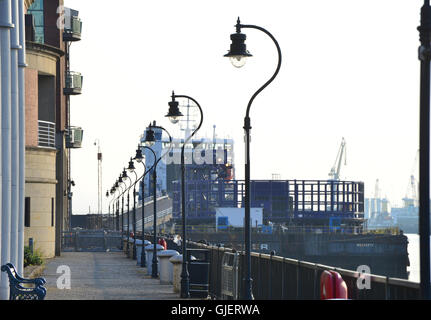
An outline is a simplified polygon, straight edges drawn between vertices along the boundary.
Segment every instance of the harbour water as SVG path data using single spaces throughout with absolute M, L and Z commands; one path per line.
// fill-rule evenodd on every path
M 408 251 L 410 263 L 410 267 L 408 267 L 408 271 L 410 272 L 408 280 L 416 282 L 420 282 L 420 256 L 419 235 L 417 234 L 405 234 L 408 238 L 409 243 L 408 244 Z

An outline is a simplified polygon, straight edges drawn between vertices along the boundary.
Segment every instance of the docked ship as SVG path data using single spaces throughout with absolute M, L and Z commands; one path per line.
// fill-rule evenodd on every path
M 364 182 L 340 180 L 338 174 L 340 161 L 337 168 L 329 180 L 251 180 L 250 191 L 252 231 L 252 251 L 266 253 L 274 251 L 281 256 L 353 270 L 362 265 L 370 267 L 372 273 L 407 279 L 407 267 L 409 263 L 407 249 L 407 237 L 395 229 L 382 231 L 378 230 L 367 231 L 364 215 Z M 234 140 L 218 138 L 215 134 L 212 138 L 193 139 L 185 148 L 186 162 L 186 181 L 185 185 L 188 239 L 226 246 L 242 251 L 244 239 L 243 229 L 245 181 L 235 179 L 235 170 L 233 152 Z M 181 196 L 180 165 L 177 161 L 164 163 L 164 169 L 158 168 L 158 176 L 157 187 L 161 193 L 166 193 L 172 200 L 172 218 L 165 232 L 181 234 Z M 184 139 L 173 139 L 173 148 L 170 155 L 173 159 L 180 152 Z M 159 146 L 153 147 L 160 154 L 168 147 L 169 139 L 162 138 L 160 133 Z M 211 161 L 203 162 L 194 158 L 197 153 Z M 151 165 L 151 155 L 147 157 L 148 165 Z

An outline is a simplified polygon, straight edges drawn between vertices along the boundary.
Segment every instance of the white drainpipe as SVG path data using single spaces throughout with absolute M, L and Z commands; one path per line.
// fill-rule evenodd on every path
M 1 265 L 10 261 L 10 240 L 11 218 L 11 44 L 10 31 L 13 27 L 11 19 L 11 0 L 0 0 L 0 31 L 1 53 L 1 93 L 1 147 L 2 187 L 1 212 L 2 226 L 1 233 Z M 8 299 L 9 295 L 9 287 L 7 273 L 1 272 L 0 285 L 0 299 Z
M 25 52 L 25 31 L 24 0 L 19 0 L 18 6 L 19 22 L 19 41 L 21 48 L 18 54 L 18 63 L 19 101 L 19 180 L 18 186 L 19 192 L 19 208 L 18 231 L 18 259 L 17 266 L 19 274 L 23 274 L 24 268 L 24 222 L 25 190 L 25 69 L 26 65 Z
M 18 234 L 19 212 L 19 191 L 18 187 L 19 177 L 19 120 L 18 116 L 19 108 L 19 93 L 18 70 L 18 51 L 20 50 L 19 41 L 19 25 L 18 0 L 12 0 L 12 22 L 15 27 L 10 30 L 11 34 L 11 222 L 10 255 L 10 262 L 15 266 L 17 266 L 18 260 Z

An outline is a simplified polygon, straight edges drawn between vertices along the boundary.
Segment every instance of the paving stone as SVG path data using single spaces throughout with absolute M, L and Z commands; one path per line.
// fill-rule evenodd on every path
M 60 257 L 57 257 L 48 262 L 42 275 L 47 281 L 46 287 L 47 291 L 46 300 L 148 300 L 170 300 L 179 299 L 179 295 L 173 292 L 173 285 L 161 285 L 158 279 L 154 279 L 146 275 L 146 269 L 136 265 L 136 260 L 129 259 L 121 252 L 63 252 Z M 61 289 L 57 288 L 57 280 L 62 274 L 57 272 L 57 268 L 62 265 L 69 266 L 71 274 L 71 289 Z

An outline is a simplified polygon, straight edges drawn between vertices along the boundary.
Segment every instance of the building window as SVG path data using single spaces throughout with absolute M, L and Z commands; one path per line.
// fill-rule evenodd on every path
M 54 198 L 51 198 L 51 226 L 54 227 L 54 217 L 55 219 L 54 214 Z
M 25 227 L 30 227 L 30 210 L 31 212 L 30 205 L 30 197 L 26 197 L 25 200 Z
M 35 42 L 42 43 L 43 45 L 44 41 L 44 11 L 43 0 L 35 0 L 35 1 L 29 8 L 27 12 L 27 13 L 32 15 L 34 17 L 35 31 Z

